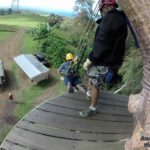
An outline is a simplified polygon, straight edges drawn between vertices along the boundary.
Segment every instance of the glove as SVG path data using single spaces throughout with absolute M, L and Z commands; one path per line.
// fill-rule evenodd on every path
M 84 62 L 83 66 L 84 70 L 86 70 L 87 71 L 92 64 L 92 62 L 88 59 Z
M 78 56 L 76 56 L 73 61 L 76 66 L 80 60 L 80 57 Z

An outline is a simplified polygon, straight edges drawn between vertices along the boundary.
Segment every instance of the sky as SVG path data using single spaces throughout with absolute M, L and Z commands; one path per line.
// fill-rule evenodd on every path
M 69 11 L 73 11 L 74 4 L 75 0 L 20 0 L 19 5 L 22 7 L 31 7 L 41 9 L 39 8 L 45 9 L 60 10 Z M 0 7 L 6 7 L 10 8 L 11 6 L 11 4 L 12 0 L 0 0 Z

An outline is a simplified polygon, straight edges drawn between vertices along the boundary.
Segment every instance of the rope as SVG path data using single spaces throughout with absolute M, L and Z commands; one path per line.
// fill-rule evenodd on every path
M 128 85 L 129 85 L 135 81 L 136 79 L 134 78 L 142 72 L 142 70 L 138 72 L 133 78 L 133 80 L 129 80 L 131 81 L 124 84 L 117 90 L 112 93 L 115 94 L 116 94 L 122 90 Z
M 86 46 L 87 45 L 86 40 L 87 37 L 91 27 L 92 27 L 93 23 L 91 20 L 89 20 L 84 32 L 83 31 L 83 35 L 81 37 L 77 47 L 74 53 L 72 54 L 75 56 L 76 56 L 78 51 L 79 51 L 79 47 L 83 46 L 82 47 L 82 48 Z M 98 10 L 98 5 L 100 1 L 101 0 L 99 0 L 96 5 L 93 12 L 94 13 L 94 17 L 98 14 L 99 8 Z M 68 72 L 71 66 L 71 63 L 68 69 Z M 93 15 L 93 13 L 91 16 L 92 19 Z
M 77 47 L 74 53 L 72 54 L 75 56 L 77 56 L 77 53 L 81 53 L 79 52 L 78 52 L 81 47 L 81 49 L 84 48 L 82 52 L 81 59 L 83 58 L 84 53 L 86 49 L 87 48 L 85 48 L 87 44 L 87 40 L 86 42 L 88 35 L 88 34 L 94 22 L 90 20 L 89 20 L 85 29 L 82 36 L 81 37 Z M 93 14 L 91 14 L 91 18 L 96 17 L 97 13 L 98 15 L 99 8 L 98 7 L 100 0 L 99 0 L 96 5 L 93 11 Z M 70 63 L 70 64 L 67 71 L 66 76 L 68 74 L 70 67 L 71 69 L 72 63 Z M 78 64 L 76 71 L 79 71 L 77 70 L 79 66 Z M 81 62 L 83 60 L 80 60 L 80 64 Z M 94 17 L 93 15 L 94 13 Z M 63 85 L 63 82 L 62 83 Z
M 80 59 L 78 64 L 77 65 L 76 70 L 78 73 L 78 70 L 79 66 L 82 61 L 84 54 L 86 50 L 87 44 L 87 38 L 91 28 L 94 23 L 93 21 L 89 20 L 87 25 L 84 31 L 82 36 L 81 37 L 75 52 L 74 55 L 75 56 L 79 56 Z M 92 13 L 91 18 L 95 18 L 97 16 L 99 9 L 99 4 L 100 0 L 99 0 L 96 5 L 93 11 L 93 14 Z M 94 16 L 92 15 L 94 14 Z M 81 52 L 80 50 L 81 48 Z M 78 51 L 78 55 L 77 53 Z M 80 54 L 82 55 L 79 55 Z
M 82 44 L 85 44 L 85 40 L 83 39 L 86 39 L 88 37 L 88 33 L 89 33 L 91 26 L 92 28 L 93 22 L 90 20 L 89 20 L 87 25 L 80 39 L 77 47 L 75 52 L 77 52 L 79 49 L 81 45 L 82 47 Z M 99 0 L 96 5 L 93 11 L 93 14 L 92 13 L 91 18 L 94 17 L 96 17 L 96 15 L 97 15 L 99 10 L 98 5 L 100 1 L 101 0 Z M 94 16 L 92 15 L 94 14 Z

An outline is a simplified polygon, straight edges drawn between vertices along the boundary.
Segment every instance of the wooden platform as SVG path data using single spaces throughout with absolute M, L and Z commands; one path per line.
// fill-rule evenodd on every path
M 100 94 L 100 99 L 98 105 L 98 114 L 88 119 L 84 119 L 79 116 L 79 111 L 85 109 L 90 105 L 90 101 L 86 99 L 84 95 L 80 93 L 68 94 L 49 100 L 39 106 L 30 112 L 20 121 L 17 124 L 11 131 L 3 142 L 1 148 L 8 150 L 124 150 L 124 142 L 119 141 L 130 137 L 131 132 L 133 124 L 132 117 L 127 111 L 127 107 L 128 97 L 121 95 L 102 92 Z

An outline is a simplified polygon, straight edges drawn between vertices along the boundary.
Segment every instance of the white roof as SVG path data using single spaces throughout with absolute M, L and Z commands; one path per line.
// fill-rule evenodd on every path
M 0 59 L 0 76 L 3 77 L 4 75 L 4 70 L 2 61 Z
M 31 54 L 21 54 L 21 55 L 14 57 L 15 62 L 19 65 L 22 70 L 27 74 L 30 79 L 31 79 L 44 73 L 49 72 L 49 69 L 46 67 L 35 58 L 36 57 Z

